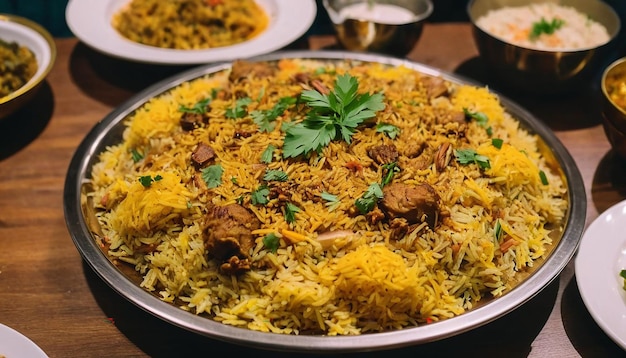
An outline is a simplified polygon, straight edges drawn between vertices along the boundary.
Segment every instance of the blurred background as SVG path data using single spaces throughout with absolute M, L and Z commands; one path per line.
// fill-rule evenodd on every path
M 70 37 L 73 36 L 65 21 L 65 10 L 68 0 L 0 0 L 0 13 L 7 13 L 22 16 L 34 21 L 45 27 L 54 37 Z M 433 0 L 434 8 L 433 14 L 429 17 L 428 22 L 459 22 L 468 21 L 466 10 L 469 0 Z M 322 0 L 317 0 L 318 15 L 313 25 L 307 34 L 309 35 L 332 34 L 333 30 L 327 15 L 322 5 Z M 616 10 L 619 14 L 624 23 L 626 23 L 626 0 L 604 0 Z M 622 26 L 620 38 L 625 41 L 626 26 Z

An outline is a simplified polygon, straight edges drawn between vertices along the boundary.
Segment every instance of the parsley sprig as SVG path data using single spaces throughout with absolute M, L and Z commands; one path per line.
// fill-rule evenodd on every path
M 358 94 L 358 79 L 347 73 L 336 78 L 334 90 L 327 94 L 323 94 L 315 90 L 306 90 L 302 92 L 301 98 L 311 109 L 303 121 L 287 128 L 283 148 L 283 157 L 288 158 L 307 154 L 313 151 L 319 152 L 333 140 L 342 139 L 349 143 L 358 126 L 365 120 L 374 117 L 376 112 L 385 108 L 382 93 L 372 94 L 368 93 Z
M 536 39 L 542 34 L 552 34 L 561 27 L 565 23 L 563 19 L 554 18 L 549 22 L 542 17 L 541 20 L 532 24 L 532 28 L 528 37 L 532 40 Z

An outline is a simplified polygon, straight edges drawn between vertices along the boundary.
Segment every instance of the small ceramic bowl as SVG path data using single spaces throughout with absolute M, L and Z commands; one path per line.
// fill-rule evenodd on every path
M 53 39 L 49 32 L 38 24 L 25 18 L 13 15 L 4 14 L 0 14 L 0 40 L 9 43 L 14 43 L 27 48 L 34 54 L 37 62 L 37 69 L 34 75 L 21 87 L 3 97 L 0 97 L 0 119 L 8 116 L 26 104 L 36 93 L 50 71 L 56 59 L 56 47 Z
M 485 28 L 478 25 L 480 18 L 492 11 L 507 7 L 517 7 L 545 3 L 545 0 L 469 0 L 467 11 L 472 24 L 473 34 L 480 56 L 489 72 L 490 81 L 497 85 L 529 94 L 546 95 L 555 95 L 574 92 L 589 87 L 589 83 L 602 69 L 607 57 L 611 52 L 621 25 L 620 18 L 614 9 L 603 0 L 560 0 L 557 4 L 572 8 L 605 27 L 609 36 L 608 41 L 596 46 L 557 50 L 538 49 L 511 43 L 489 32 Z
M 600 104 L 602 112 L 604 131 L 615 152 L 626 160 L 626 56 L 615 61 L 604 70 L 601 80 L 601 87 Z
M 424 22 L 432 13 L 434 8 L 431 0 L 384 0 L 374 1 L 352 0 L 323 0 L 323 5 L 326 10 L 333 25 L 339 42 L 344 49 L 357 52 L 373 52 L 402 57 L 407 55 L 414 47 L 421 36 Z

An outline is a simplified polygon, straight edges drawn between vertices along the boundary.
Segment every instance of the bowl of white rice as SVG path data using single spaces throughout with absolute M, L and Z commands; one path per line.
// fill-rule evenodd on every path
M 502 86 L 528 93 L 541 94 L 559 94 L 575 91 L 585 86 L 601 68 L 603 63 L 610 54 L 621 26 L 620 18 L 611 6 L 600 0 L 470 0 L 467 9 L 469 17 L 473 25 L 473 34 L 480 56 L 494 81 Z

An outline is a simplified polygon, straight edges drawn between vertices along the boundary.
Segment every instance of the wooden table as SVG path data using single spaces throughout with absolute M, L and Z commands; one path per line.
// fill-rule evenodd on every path
M 250 353 L 256 356 L 290 356 L 283 353 L 258 351 L 215 341 L 167 324 L 131 304 L 106 285 L 82 260 L 67 231 L 63 210 L 63 188 L 67 167 L 75 149 L 92 126 L 117 106 L 148 85 L 173 74 L 184 68 L 141 65 L 107 57 L 92 50 L 73 38 L 56 39 L 58 50 L 57 61 L 43 88 L 27 108 L 0 122 L 0 323 L 10 326 L 32 339 L 51 357 L 187 356 L 194 352 L 207 356 L 216 353 Z M 576 285 L 572 260 L 559 277 L 534 298 L 500 319 L 474 330 L 440 341 L 390 352 L 395 356 L 424 356 L 563 357 L 603 357 L 625 355 L 623 351 L 605 335 L 595 323 L 583 304 Z M 583 175 L 588 200 L 587 225 L 610 206 L 626 198 L 625 164 L 612 153 L 603 131 L 595 99 L 591 90 L 577 96 L 555 99 L 514 97 L 515 100 L 551 127 L 570 151 Z M 469 25 L 464 23 L 433 23 L 426 26 L 419 44 L 408 57 L 419 62 L 480 80 L 485 73 L 472 40 Z M 307 43 L 312 49 L 327 45 L 327 38 L 315 38 Z

